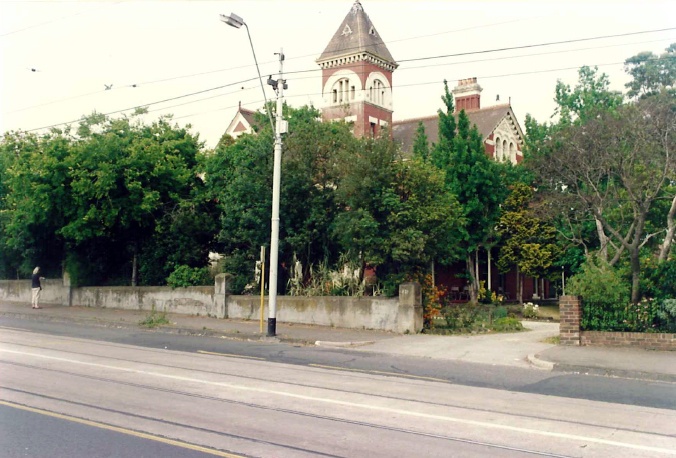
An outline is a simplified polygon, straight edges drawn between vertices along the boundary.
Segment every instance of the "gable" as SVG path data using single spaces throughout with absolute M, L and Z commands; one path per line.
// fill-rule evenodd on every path
M 515 144 L 519 155 L 524 138 L 523 133 L 510 105 L 506 104 L 466 112 L 471 126 L 476 125 L 487 147 L 487 152 L 492 152 L 496 132 L 498 132 L 502 139 L 507 139 Z M 438 115 L 418 118 L 393 122 L 392 130 L 393 138 L 400 146 L 405 156 L 411 155 L 419 123 L 422 121 L 430 146 L 439 142 Z
M 238 111 L 233 118 L 226 129 L 225 133 L 235 138 L 245 133 L 253 133 L 256 123 L 254 118 L 255 112 L 240 107 Z

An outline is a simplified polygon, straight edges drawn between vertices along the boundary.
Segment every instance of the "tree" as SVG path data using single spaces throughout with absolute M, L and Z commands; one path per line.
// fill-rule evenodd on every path
M 498 225 L 498 232 L 501 238 L 501 246 L 497 265 L 501 271 L 506 272 L 513 266 L 517 267 L 518 298 L 519 302 L 523 303 L 523 276 L 541 278 L 547 275 L 552 267 L 558 255 L 558 248 L 556 244 L 556 230 L 538 218 L 531 207 L 533 196 L 533 189 L 528 185 L 521 183 L 516 183 L 503 204 L 502 213 Z
M 0 146 L 1 155 L 4 166 L 0 176 L 2 180 L 2 208 L 0 223 L 2 227 L 2 252 L 7 271 L 12 270 L 19 276 L 28 275 L 36 265 L 40 265 L 43 272 L 50 275 L 61 275 L 66 240 L 58 232 L 65 222 L 68 208 L 70 208 L 69 175 L 71 164 L 68 159 L 71 151 L 70 139 L 60 131 L 53 131 L 42 136 L 17 132 L 5 135 Z
M 559 80 L 557 83 L 555 100 L 557 104 L 556 114 L 560 116 L 559 123 L 563 125 L 574 123 L 580 123 L 592 118 L 600 112 L 612 111 L 623 104 L 623 97 L 620 92 L 610 90 L 610 81 L 606 74 L 598 74 L 598 68 L 594 67 L 582 66 L 578 72 L 578 84 L 573 88 Z
M 279 262 L 290 265 L 294 257 L 300 261 L 306 271 L 313 265 L 336 262 L 340 253 L 338 243 L 331 235 L 338 207 L 334 197 L 339 175 L 340 157 L 348 157 L 343 151 L 355 151 L 356 140 L 345 123 L 321 123 L 318 110 L 311 107 L 295 109 L 285 106 L 285 117 L 289 123 L 289 133 L 285 135 L 281 181 Z M 260 246 L 268 246 L 270 234 L 270 217 L 272 186 L 272 132 L 266 122 L 260 122 L 261 129 L 257 134 L 240 136 L 233 144 L 219 147 L 206 161 L 206 182 L 212 197 L 217 200 L 221 215 L 221 230 L 219 238 L 219 250 L 226 255 L 226 268 L 236 276 L 235 290 L 240 290 L 253 280 L 255 261 L 259 258 Z
M 420 121 L 417 128 L 415 137 L 413 145 L 413 156 L 420 159 L 424 162 L 428 161 L 430 154 L 430 150 L 428 137 L 427 137 L 423 123 Z
M 676 83 L 676 43 L 672 43 L 663 54 L 657 56 L 651 52 L 642 52 L 627 59 L 624 64 L 625 70 L 633 79 L 624 85 L 629 89 L 627 93 L 628 97 L 633 98 L 644 98 L 649 96 L 658 94 L 661 90 L 667 90 L 674 94 Z
M 658 233 L 646 233 L 646 225 L 651 209 L 658 200 L 665 197 L 664 192 L 675 178 L 674 144 L 676 140 L 676 100 L 665 93 L 660 96 L 646 98 L 635 104 L 624 105 L 613 112 L 601 113 L 581 124 L 566 126 L 549 139 L 547 152 L 536 157 L 533 163 L 540 177 L 555 177 L 552 183 L 555 199 L 559 195 L 573 195 L 585 211 L 591 214 L 611 240 L 628 254 L 632 280 L 632 302 L 636 303 L 640 298 L 639 284 L 641 269 L 639 258 L 640 250 Z M 667 237 L 664 242 L 670 247 L 671 238 Z M 669 200 L 676 201 L 676 196 L 672 195 Z M 664 252 L 669 250 L 663 245 Z
M 478 293 L 478 250 L 488 244 L 499 216 L 499 207 L 505 197 L 506 191 L 500 178 L 498 165 L 486 155 L 482 139 L 475 125 L 471 129 L 469 119 L 463 109 L 458 116 L 457 133 L 453 138 L 452 149 L 448 152 L 450 159 L 446 174 L 447 187 L 456 197 L 461 206 L 464 224 L 462 230 L 462 244 L 470 286 L 470 299 L 476 301 Z
M 453 144 L 456 133 L 456 120 L 454 112 L 454 101 L 453 96 L 449 90 L 447 81 L 444 79 L 444 93 L 441 98 L 446 110 L 438 109 L 438 119 L 439 133 L 438 144 L 433 145 L 431 153 L 431 161 L 437 168 L 445 172 L 448 168 L 450 163 L 450 153 L 453 148 Z
M 260 246 L 269 245 L 272 178 L 272 153 L 273 145 L 271 132 L 256 135 L 242 135 L 231 145 L 216 149 L 205 161 L 204 171 L 208 197 L 216 203 L 220 215 L 217 250 L 225 256 L 225 269 L 235 276 L 234 292 L 240 293 L 248 282 L 253 281 L 255 261 L 259 258 Z
M 154 237 L 160 220 L 180 206 L 183 201 L 190 200 L 193 190 L 202 183 L 196 175 L 197 155 L 202 146 L 198 139 L 186 130 L 170 124 L 170 118 L 163 118 L 149 126 L 127 118 L 113 119 L 97 116 L 85 117 L 78 130 L 80 137 L 73 147 L 72 163 L 78 165 L 71 170 L 72 203 L 67 222 L 59 231 L 67 240 L 75 251 L 97 262 L 89 263 L 102 268 L 94 278 L 96 282 L 116 280 L 111 275 L 114 271 L 118 276 L 122 272 L 101 258 L 102 247 L 106 255 L 116 257 L 116 261 L 129 270 L 132 285 L 138 284 L 139 256 Z M 155 269 L 164 270 L 166 266 L 162 263 Z M 204 252 L 204 264 L 208 260 Z
M 447 191 L 444 182 L 444 175 L 434 167 L 417 159 L 406 161 L 397 160 L 396 146 L 387 138 L 361 140 L 360 149 L 347 161 L 342 162 L 346 169 L 338 185 L 337 194 L 342 211 L 337 217 L 335 233 L 340 241 L 344 252 L 360 253 L 364 263 L 377 268 L 378 275 L 381 279 L 400 278 L 417 267 L 426 268 L 432 260 L 450 261 L 456 255 L 454 251 L 459 239 L 460 209 L 453 195 Z
M 574 88 L 558 80 L 555 90 L 557 107 L 554 113 L 560 115 L 557 122 L 540 124 L 527 114 L 525 125 L 527 133 L 524 148 L 525 167 L 531 168 L 532 161 L 537 160 L 539 156 L 551 154 L 550 146 L 559 138 L 559 131 L 573 125 L 578 125 L 595 118 L 602 113 L 612 112 L 622 106 L 623 100 L 621 93 L 610 90 L 610 82 L 607 75 L 598 73 L 598 69 L 582 66 L 578 72 L 578 81 Z M 550 191 L 554 191 L 552 199 L 547 207 L 552 220 L 556 221 L 560 235 L 573 244 L 584 245 L 586 251 L 590 245 L 599 249 L 599 255 L 607 262 L 615 263 L 620 257 L 624 248 L 614 242 L 606 233 L 602 224 L 592 213 L 580 208 L 575 199 L 565 195 L 559 195 L 556 191 L 559 185 L 557 175 L 538 175 L 537 186 L 540 194 Z M 597 238 L 595 242 L 588 239 L 583 240 L 577 236 L 585 232 L 579 224 L 586 226 L 590 220 L 595 227 Z M 579 266 L 570 266 L 573 270 Z

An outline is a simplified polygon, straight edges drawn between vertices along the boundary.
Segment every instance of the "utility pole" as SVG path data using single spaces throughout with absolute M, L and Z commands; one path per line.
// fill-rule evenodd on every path
M 269 302 L 268 330 L 266 335 L 271 337 L 276 335 L 276 314 L 278 279 L 279 264 L 278 262 L 279 240 L 279 228 L 280 220 L 279 215 L 280 199 L 281 175 L 282 136 L 287 130 L 287 123 L 283 118 L 283 90 L 287 88 L 286 82 L 283 79 L 283 65 L 284 57 L 283 50 L 280 49 L 279 56 L 279 77 L 275 82 L 270 76 L 267 83 L 272 86 L 277 95 L 276 121 L 274 150 L 273 189 L 271 227 L 270 261 Z

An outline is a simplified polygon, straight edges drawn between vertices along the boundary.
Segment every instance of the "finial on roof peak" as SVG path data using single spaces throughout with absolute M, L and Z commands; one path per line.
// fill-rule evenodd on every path
M 354 2 L 352 9 L 352 12 L 355 13 L 358 11 L 363 11 L 363 8 L 360 2 L 360 0 L 355 0 L 355 4 Z

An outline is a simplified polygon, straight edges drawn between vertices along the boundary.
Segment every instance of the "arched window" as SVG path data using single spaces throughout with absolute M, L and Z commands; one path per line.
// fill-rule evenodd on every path
M 372 86 L 369 87 L 369 98 L 372 103 L 380 105 L 384 105 L 385 99 L 385 85 L 379 79 L 375 79 Z
M 516 149 L 514 143 L 510 143 L 509 148 L 509 157 L 511 162 L 515 164 L 516 164 Z
M 333 84 L 332 95 L 332 101 L 334 104 L 347 103 L 349 99 L 350 91 L 349 80 L 346 78 L 341 78 Z M 353 96 L 351 97 L 354 98 L 354 86 L 352 89 Z
M 494 145 L 495 145 L 495 149 L 494 158 L 498 162 L 502 160 L 502 155 L 501 142 L 499 137 L 496 137 Z

